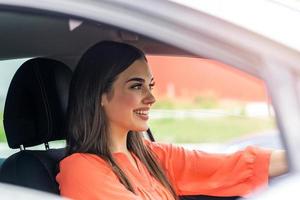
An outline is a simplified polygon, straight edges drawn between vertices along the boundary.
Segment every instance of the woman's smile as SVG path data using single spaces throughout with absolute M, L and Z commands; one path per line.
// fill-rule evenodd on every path
M 148 116 L 149 112 L 149 108 L 141 108 L 137 109 L 133 111 L 135 114 L 137 116 L 141 119 L 147 121 L 149 118 L 149 114 Z

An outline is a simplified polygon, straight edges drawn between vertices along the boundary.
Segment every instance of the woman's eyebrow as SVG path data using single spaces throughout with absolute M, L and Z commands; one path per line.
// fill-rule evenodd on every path
M 133 77 L 135 78 L 132 78 L 126 81 L 126 83 L 131 81 L 135 81 L 144 83 L 145 81 L 145 79 L 137 77 Z M 151 78 L 151 82 L 150 80 L 151 83 L 154 79 L 155 78 Z

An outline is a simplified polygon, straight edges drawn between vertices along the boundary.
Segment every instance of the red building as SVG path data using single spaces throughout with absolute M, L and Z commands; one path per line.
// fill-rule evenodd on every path
M 149 56 L 148 60 L 154 74 L 156 85 L 154 93 L 160 97 L 165 96 L 172 96 L 178 98 L 212 95 L 219 99 L 233 99 L 250 102 L 262 101 L 266 102 L 268 98 L 266 94 L 266 89 L 263 82 L 259 79 L 251 76 L 243 72 L 216 61 L 206 59 L 179 57 L 153 56 Z

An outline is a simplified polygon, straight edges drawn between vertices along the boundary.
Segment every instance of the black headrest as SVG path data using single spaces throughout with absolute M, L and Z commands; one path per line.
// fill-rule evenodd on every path
M 4 111 L 4 126 L 7 139 L 10 148 L 19 148 L 21 144 L 25 147 L 32 146 L 55 140 L 65 139 L 64 125 L 65 123 L 65 115 L 67 108 L 69 86 L 72 75 L 72 71 L 64 64 L 54 60 L 43 58 L 34 58 L 23 63 L 14 76 L 11 82 L 6 99 Z

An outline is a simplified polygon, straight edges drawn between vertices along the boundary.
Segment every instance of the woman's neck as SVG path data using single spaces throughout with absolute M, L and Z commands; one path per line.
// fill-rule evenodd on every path
M 129 160 L 133 167 L 134 166 L 138 171 L 138 166 L 136 161 L 127 148 L 127 136 L 129 131 L 127 129 L 126 131 L 124 130 L 122 131 L 114 129 L 114 131 L 112 128 L 110 132 L 111 136 L 111 144 L 110 149 L 112 154 L 113 153 L 120 152 L 125 154 Z
M 127 138 L 128 132 L 127 130 L 123 130 L 114 128 L 115 129 L 110 129 L 110 149 L 112 153 L 116 152 L 120 152 L 129 153 L 129 152 L 127 148 Z

